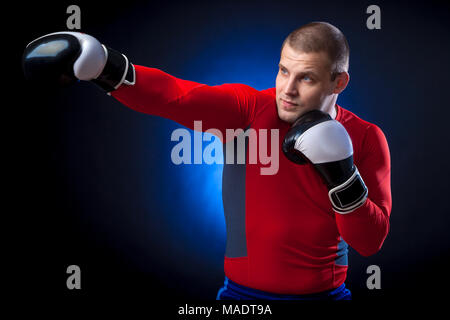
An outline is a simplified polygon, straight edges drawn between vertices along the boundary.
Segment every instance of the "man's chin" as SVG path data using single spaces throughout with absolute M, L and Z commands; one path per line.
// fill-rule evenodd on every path
M 288 123 L 292 124 L 298 118 L 300 114 L 300 112 L 291 112 L 284 110 L 280 108 L 277 108 L 278 115 L 281 120 Z

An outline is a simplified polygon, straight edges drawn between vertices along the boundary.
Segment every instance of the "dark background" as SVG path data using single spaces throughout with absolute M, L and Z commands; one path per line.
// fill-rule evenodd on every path
M 4 215 L 13 220 L 3 225 L 11 234 L 5 243 L 9 255 L 2 261 L 11 269 L 5 276 L 20 299 L 65 299 L 116 297 L 148 297 L 156 305 L 171 301 L 214 300 L 218 289 L 223 283 L 223 256 L 225 248 L 225 228 L 221 198 L 221 165 L 173 165 L 169 154 L 175 142 L 170 141 L 171 132 L 180 126 L 173 121 L 133 112 L 91 84 L 82 82 L 68 88 L 56 90 L 37 88 L 24 81 L 21 70 L 21 55 L 27 43 L 46 33 L 66 30 L 66 6 L 77 3 L 81 9 L 81 31 L 97 37 L 101 42 L 126 54 L 133 63 L 159 68 L 177 77 L 209 84 L 240 82 L 262 89 L 274 86 L 281 43 L 291 30 L 311 21 L 328 21 L 342 30 L 350 43 L 350 84 L 338 100 L 339 104 L 380 127 L 386 135 L 391 151 L 393 204 L 390 232 L 380 252 L 366 259 L 350 249 L 347 285 L 352 291 L 355 301 L 388 301 L 423 297 L 432 301 L 445 297 L 441 290 L 449 285 L 448 264 L 450 249 L 448 196 L 449 120 L 449 7 L 444 1 L 400 2 L 352 2 L 318 1 L 199 1 L 122 2 L 64 1 L 58 4 L 42 2 L 18 3 L 4 15 L 15 15 L 14 56 L 9 62 L 14 69 L 14 86 L 4 86 L 4 96 L 14 93 L 14 102 L 6 107 L 3 120 L 11 163 L 4 167 L 8 190 Z M 72 264 L 79 265 L 82 273 L 82 290 L 66 289 L 66 268 Z M 381 7 L 382 30 L 368 30 L 366 9 L 372 3 Z M 366 269 L 371 263 L 381 267 L 381 290 L 368 290 Z

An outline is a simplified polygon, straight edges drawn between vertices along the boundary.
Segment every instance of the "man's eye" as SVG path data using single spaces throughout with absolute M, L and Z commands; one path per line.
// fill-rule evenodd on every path
M 280 68 L 280 72 L 283 74 L 287 74 L 287 70 L 283 68 Z
M 305 76 L 304 75 L 303 80 L 308 81 L 312 81 L 312 78 L 308 77 L 310 76 Z

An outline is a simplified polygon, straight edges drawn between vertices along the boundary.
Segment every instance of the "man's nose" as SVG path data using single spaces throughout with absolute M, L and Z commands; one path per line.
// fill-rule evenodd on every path
M 293 78 L 289 78 L 284 88 L 284 93 L 287 95 L 294 96 L 298 94 L 297 88 L 296 86 L 295 79 Z

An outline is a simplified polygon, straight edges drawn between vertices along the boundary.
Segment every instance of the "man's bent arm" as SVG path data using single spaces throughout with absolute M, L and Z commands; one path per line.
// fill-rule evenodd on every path
M 358 169 L 368 189 L 368 198 L 364 205 L 350 213 L 346 214 L 340 214 L 336 213 L 336 220 L 339 231 L 344 240 L 359 253 L 364 256 L 369 256 L 376 253 L 381 247 L 389 231 L 389 217 L 391 212 L 392 204 L 390 178 L 390 157 L 388 145 L 382 130 L 375 126 L 368 127 L 368 130 L 363 149 L 365 153 L 358 167 Z

